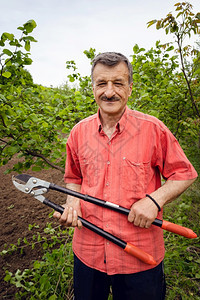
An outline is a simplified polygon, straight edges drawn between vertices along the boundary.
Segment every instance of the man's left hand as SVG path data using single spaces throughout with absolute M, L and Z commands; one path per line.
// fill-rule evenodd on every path
M 149 228 L 154 220 L 155 220 L 158 214 L 158 209 L 154 203 L 147 197 L 144 198 L 134 203 L 131 208 L 128 217 L 128 221 L 133 223 L 136 226 L 138 226 L 142 228 Z

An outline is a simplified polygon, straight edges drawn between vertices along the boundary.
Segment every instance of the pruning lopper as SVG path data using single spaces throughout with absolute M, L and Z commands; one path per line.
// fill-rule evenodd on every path
M 130 210 L 118 205 L 111 202 L 106 201 L 84 194 L 65 188 L 61 187 L 57 185 L 26 174 L 21 174 L 12 177 L 13 185 L 19 190 L 27 194 L 31 195 L 38 200 L 62 214 L 64 211 L 63 207 L 52 202 L 46 198 L 43 194 L 47 193 L 49 189 L 58 191 L 81 199 L 83 200 L 121 213 L 127 215 L 129 214 Z M 120 239 L 106 231 L 105 231 L 79 216 L 78 215 L 78 219 L 82 222 L 83 226 L 100 235 L 106 239 L 114 243 L 120 247 L 124 249 L 124 251 L 134 256 L 144 262 L 153 265 L 157 263 L 152 256 L 142 250 L 131 244 Z M 157 219 L 156 218 L 152 224 L 162 228 L 166 230 L 183 236 L 189 238 L 196 238 L 197 236 L 191 229 L 181 226 L 164 220 Z

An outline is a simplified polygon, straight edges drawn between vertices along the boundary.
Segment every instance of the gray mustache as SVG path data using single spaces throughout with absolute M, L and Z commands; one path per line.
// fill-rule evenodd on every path
M 116 101 L 120 100 L 118 97 L 114 96 L 110 97 L 112 98 L 105 97 L 107 96 L 102 96 L 101 99 L 103 101 Z

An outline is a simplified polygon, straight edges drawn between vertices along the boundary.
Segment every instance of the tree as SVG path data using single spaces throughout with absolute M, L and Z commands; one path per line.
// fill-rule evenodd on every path
M 15 68 L 21 70 L 25 65 L 29 65 L 32 63 L 32 59 L 28 56 L 30 56 L 29 50 L 30 52 L 30 43 L 33 42 L 37 42 L 33 37 L 29 35 L 37 25 L 36 24 L 34 20 L 29 20 L 22 26 L 17 28 L 22 31 L 21 38 L 17 39 L 13 34 L 6 32 L 5 32 L 1 35 L 0 46 L 3 47 L 2 51 L 0 55 L 0 64 L 1 68 L 0 75 L 0 84 L 6 84 L 5 78 L 10 78 L 12 75 L 12 67 L 15 66 Z M 23 46 L 26 51 L 25 53 L 20 50 Z M 8 45 L 10 47 L 7 47 L 7 43 Z
M 184 79 L 186 84 L 184 88 L 185 100 L 185 104 L 183 108 L 184 112 L 188 112 L 187 106 L 189 105 L 191 110 L 188 116 L 189 117 L 181 118 L 180 122 L 184 123 L 193 131 L 193 135 L 197 134 L 198 138 L 198 147 L 200 150 L 200 109 L 199 86 L 199 71 L 200 59 L 199 50 L 194 48 L 189 45 L 185 45 L 186 37 L 190 38 L 192 34 L 199 34 L 200 32 L 199 23 L 200 25 L 200 12 L 194 14 L 192 11 L 192 5 L 187 2 L 177 3 L 176 2 L 175 6 L 177 14 L 175 17 L 172 13 L 168 13 L 166 17 L 159 20 L 153 20 L 148 22 L 148 27 L 156 23 L 156 29 L 164 29 L 166 34 L 172 34 L 175 38 L 175 43 L 178 47 L 174 50 L 179 55 L 181 70 L 177 75 L 181 80 Z M 164 43 L 163 48 L 167 47 L 168 45 Z
M 38 85 L 34 85 L 30 73 L 23 68 L 32 62 L 29 51 L 31 42 L 35 42 L 35 39 L 28 34 L 35 28 L 36 23 L 32 20 L 25 23 L 22 27 L 17 28 L 22 31 L 22 35 L 18 40 L 13 34 L 7 33 L 2 34 L 0 44 L 2 48 L 0 56 L 1 60 L 1 70 L 0 85 L 1 89 L 0 100 L 0 165 L 6 164 L 14 155 L 18 154 L 19 160 L 14 166 L 12 170 L 20 171 L 29 169 L 38 170 L 50 166 L 64 172 L 66 139 L 69 132 L 74 125 L 94 110 L 94 101 L 91 92 L 90 80 L 87 76 L 83 78 L 78 73 L 79 89 L 70 88 L 66 85 L 62 88 L 48 88 Z M 7 42 L 12 49 L 13 45 L 14 51 L 7 49 L 6 44 Z M 24 54 L 21 49 L 24 45 L 25 52 Z M 74 72 L 76 69 L 74 62 Z M 72 73 L 70 78 L 74 78 Z

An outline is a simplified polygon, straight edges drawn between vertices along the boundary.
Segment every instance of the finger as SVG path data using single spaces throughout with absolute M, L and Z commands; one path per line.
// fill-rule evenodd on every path
M 55 211 L 53 215 L 53 217 L 59 220 L 61 216 L 61 214 L 59 212 Z
M 68 212 L 67 221 L 66 219 L 66 224 L 68 227 L 72 226 L 73 218 L 73 208 L 71 207 L 69 207 Z
M 81 221 L 79 219 L 77 223 L 78 229 L 81 229 L 83 226 Z
M 133 221 L 134 223 L 135 216 L 134 212 L 131 210 L 129 213 L 128 217 L 128 221 L 132 223 Z
M 73 210 L 73 217 L 71 226 L 74 227 L 76 227 L 78 224 L 78 218 L 77 211 L 75 210 Z
M 68 218 L 69 212 L 69 208 L 70 207 L 66 206 L 63 213 L 62 214 L 60 218 L 60 220 L 59 220 L 61 225 L 66 226 L 67 224 L 66 223 Z
M 135 226 L 139 226 L 141 222 L 141 220 L 139 216 L 136 216 L 133 223 L 134 223 Z
M 147 220 L 145 227 L 146 228 L 148 228 L 146 229 L 150 228 L 152 222 L 148 221 Z
M 140 222 L 139 227 L 144 228 L 146 228 L 146 220 L 145 219 L 141 219 Z

